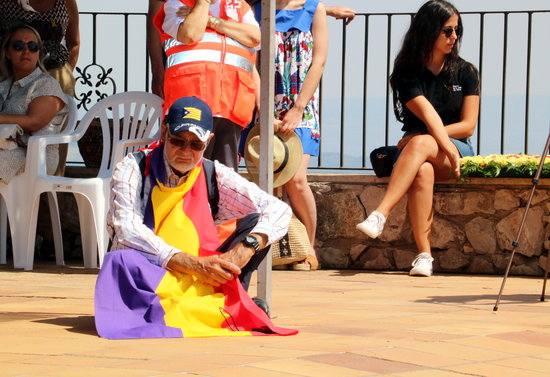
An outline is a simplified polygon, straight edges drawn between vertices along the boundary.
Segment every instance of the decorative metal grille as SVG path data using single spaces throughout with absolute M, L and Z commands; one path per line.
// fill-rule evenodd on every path
M 109 75 L 113 72 L 113 68 L 109 68 L 106 70 L 103 66 L 93 63 L 88 65 L 81 69 L 80 67 L 76 67 L 76 71 L 78 75 L 75 79 L 76 81 L 76 91 L 75 96 L 78 108 L 84 108 L 86 111 L 98 101 L 108 96 L 116 93 L 116 81 Z

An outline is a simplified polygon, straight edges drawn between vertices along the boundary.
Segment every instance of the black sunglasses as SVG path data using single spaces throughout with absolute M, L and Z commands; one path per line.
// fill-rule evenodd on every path
M 26 46 L 29 51 L 34 53 L 35 52 L 39 51 L 39 45 L 37 42 L 33 41 L 25 42 L 20 40 L 16 40 L 11 42 L 11 46 L 13 50 L 18 51 L 23 51 L 25 47 Z
M 206 145 L 207 144 L 198 140 L 193 140 L 189 141 L 185 139 L 176 138 L 169 135 L 167 137 L 168 142 L 172 145 L 172 146 L 183 149 L 187 147 L 189 145 L 190 148 L 195 151 L 201 151 L 205 149 Z
M 457 26 L 455 27 L 447 27 L 442 29 L 441 31 L 445 36 L 446 38 L 450 38 L 452 35 L 453 31 L 455 32 L 457 37 L 460 37 L 462 34 L 463 30 L 462 26 Z

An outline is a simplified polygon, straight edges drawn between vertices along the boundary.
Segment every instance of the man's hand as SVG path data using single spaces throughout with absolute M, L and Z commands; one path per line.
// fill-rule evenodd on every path
M 217 287 L 233 279 L 235 274 L 241 274 L 240 267 L 227 258 L 222 258 L 224 255 L 215 255 L 204 257 L 194 257 L 183 252 L 179 252 L 172 257 L 166 266 L 173 270 L 183 273 L 192 275 L 202 282 Z
M 234 248 L 223 254 L 219 257 L 241 268 L 245 266 L 253 256 L 255 252 L 253 248 L 245 246 L 241 243 L 238 243 Z
M 356 14 L 355 10 L 345 6 L 328 6 L 327 5 L 326 10 L 327 15 L 333 17 L 337 19 L 347 19 L 346 21 L 346 25 L 350 23 L 354 19 Z
M 219 256 L 225 259 L 240 268 L 244 267 L 250 260 L 254 256 L 255 252 L 254 248 L 246 246 L 240 241 L 234 248 L 223 254 Z M 265 248 L 267 244 L 267 236 L 263 234 L 258 233 L 254 233 L 250 234 L 258 240 L 259 244 L 259 251 Z

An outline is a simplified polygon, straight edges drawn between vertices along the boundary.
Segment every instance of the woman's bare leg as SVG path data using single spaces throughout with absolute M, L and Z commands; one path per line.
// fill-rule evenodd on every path
M 410 221 L 418 251 L 419 252 L 426 252 L 431 254 L 431 249 L 429 239 L 433 217 L 433 192 L 435 177 L 433 165 L 428 162 L 424 162 L 421 166 L 408 192 L 408 208 Z
M 297 172 L 291 180 L 284 185 L 292 208 L 295 214 L 305 226 L 311 246 L 310 254 L 315 256 L 315 251 L 314 246 L 317 222 L 317 213 L 315 199 L 307 180 L 307 170 L 309 163 L 310 155 L 304 153 L 301 164 Z
M 379 212 L 386 218 L 391 211 L 403 196 L 406 194 L 413 183 L 421 167 L 425 162 L 429 162 L 433 165 L 437 176 L 439 170 L 446 171 L 448 176 L 450 169 L 450 164 L 444 153 L 440 150 L 438 145 L 434 138 L 430 135 L 417 135 L 412 138 L 402 151 L 393 169 L 385 195 L 381 202 L 375 210 Z

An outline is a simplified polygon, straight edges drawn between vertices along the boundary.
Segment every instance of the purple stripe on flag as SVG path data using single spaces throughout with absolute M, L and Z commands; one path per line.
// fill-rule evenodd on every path
M 151 338 L 178 337 L 183 337 L 181 329 L 166 326 L 164 319 L 165 312 L 160 304 L 160 300 L 155 291 L 165 274 L 166 270 L 149 262 L 146 258 L 137 251 L 128 249 L 109 252 L 105 255 L 103 265 L 98 275 L 95 290 L 95 321 L 98 334 L 102 337 L 110 339 Z

